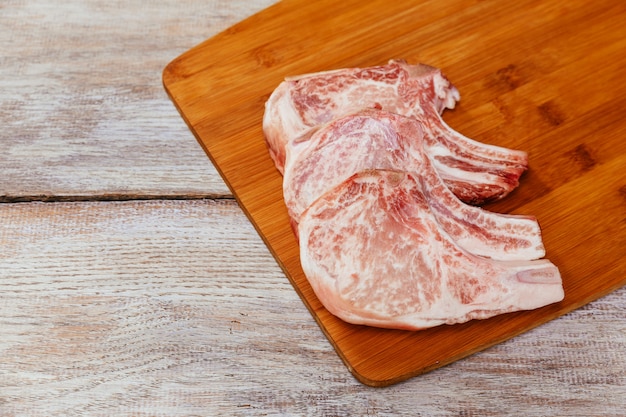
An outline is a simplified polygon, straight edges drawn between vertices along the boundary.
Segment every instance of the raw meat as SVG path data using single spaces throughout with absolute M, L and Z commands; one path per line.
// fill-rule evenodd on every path
M 535 217 L 496 214 L 464 203 L 477 205 L 506 196 L 517 184 L 528 163 L 524 152 L 479 143 L 454 131 L 439 117 L 444 108 L 453 108 L 460 94 L 437 69 L 424 65 L 409 65 L 402 61 L 391 61 L 388 65 L 363 69 L 343 69 L 291 78 L 282 82 L 267 101 L 263 127 L 270 154 L 282 174 L 285 201 L 298 239 L 303 270 L 315 293 L 329 311 L 349 323 L 414 330 L 445 324 L 461 323 L 473 319 L 482 319 L 508 312 L 538 308 L 563 299 L 563 289 L 558 269 L 549 260 L 540 260 L 545 254 L 540 229 Z
M 467 251 L 473 254 L 503 260 L 522 260 L 539 259 L 545 255 L 540 228 L 535 219 L 529 216 L 502 215 L 464 204 L 445 186 L 429 155 L 424 151 L 425 134 L 421 124 L 415 119 L 382 110 L 367 109 L 332 121 L 311 134 L 291 143 L 289 148 L 294 150 L 293 157 L 289 155 L 285 167 L 283 185 L 284 198 L 296 233 L 302 212 L 323 194 L 356 173 L 373 169 L 387 169 L 410 172 L 422 178 L 424 192 L 428 199 L 432 213 L 445 232 Z
M 289 148 L 288 143 L 322 124 L 344 115 L 366 108 L 380 108 L 417 119 L 426 126 L 426 151 L 432 156 L 434 164 L 447 186 L 463 201 L 472 204 L 480 204 L 502 198 L 518 185 L 519 178 L 527 167 L 527 156 L 525 152 L 488 145 L 470 139 L 448 127 L 439 115 L 446 108 L 453 108 L 460 97 L 457 89 L 435 68 L 423 64 L 410 65 L 403 61 L 393 60 L 387 65 L 361 69 L 353 68 L 323 72 L 289 78 L 280 84 L 267 101 L 263 122 L 264 133 L 270 153 L 278 170 L 282 173 Z
M 407 172 L 376 170 L 356 174 L 329 191 L 311 205 L 302 215 L 299 228 L 302 267 L 318 298 L 331 313 L 350 323 L 401 329 L 417 330 L 442 324 L 460 323 L 473 319 L 482 319 L 509 312 L 536 308 L 559 301 L 564 297 L 558 268 L 547 260 L 527 261 L 498 261 L 472 255 L 458 246 L 441 227 L 432 211 L 431 201 L 422 177 Z

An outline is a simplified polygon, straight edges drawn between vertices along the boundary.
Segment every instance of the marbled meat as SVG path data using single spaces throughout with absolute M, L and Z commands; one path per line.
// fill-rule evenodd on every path
M 564 295 L 558 267 L 542 257 L 546 255 L 538 222 L 533 216 L 497 214 L 476 206 L 503 197 L 516 187 L 527 165 L 527 153 L 476 142 L 447 127 L 440 115 L 445 108 L 453 108 L 460 95 L 438 69 L 425 65 L 410 65 L 403 61 L 390 61 L 388 65 L 331 71 L 289 78 L 279 85 L 266 103 L 263 128 L 270 155 L 283 177 L 283 196 L 300 248 L 300 258 L 304 272 L 318 298 L 331 313 L 347 322 L 380 327 L 416 330 L 443 324 L 459 323 L 515 311 L 533 309 L 560 301 Z
M 538 308 L 562 300 L 563 290 L 558 269 L 549 260 L 519 261 L 499 261 L 474 255 L 461 248 L 442 228 L 431 210 L 431 198 L 425 190 L 424 181 L 420 176 L 404 171 L 372 170 L 357 173 L 326 193 L 305 210 L 300 221 L 300 256 L 303 269 L 318 298 L 331 313 L 350 323 L 389 328 L 417 330 L 444 324 L 462 323 L 472 319 L 483 319 L 509 312 Z
M 540 228 L 535 218 L 531 216 L 497 214 L 463 203 L 447 188 L 428 153 L 424 151 L 425 132 L 418 120 L 382 110 L 366 109 L 359 112 L 338 118 L 324 125 L 309 136 L 290 143 L 290 149 L 297 149 L 287 161 L 284 172 L 283 187 L 284 197 L 295 231 L 302 212 L 323 194 L 357 172 L 375 169 L 388 169 L 412 172 L 424 180 L 424 192 L 428 195 L 431 210 L 444 230 L 464 249 L 474 254 L 502 260 L 526 260 L 542 258 L 545 254 Z
M 378 108 L 415 118 L 427 127 L 425 141 L 426 150 L 433 158 L 433 162 L 447 186 L 464 202 L 477 205 L 503 198 L 518 185 L 520 176 L 527 168 L 528 160 L 525 152 L 481 143 L 466 137 L 447 126 L 440 115 L 446 108 L 452 109 L 460 98 L 459 92 L 438 69 L 424 64 L 410 65 L 401 60 L 392 60 L 386 65 L 364 68 L 351 68 L 322 72 L 287 78 L 274 91 L 266 103 L 263 125 L 264 133 L 271 156 L 278 170 L 282 173 L 289 148 L 288 143 L 322 124 L 344 115 L 366 108 Z

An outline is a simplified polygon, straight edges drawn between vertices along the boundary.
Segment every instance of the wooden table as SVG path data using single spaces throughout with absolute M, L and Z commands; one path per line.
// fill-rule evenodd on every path
M 50 416 L 329 415 L 498 416 L 503 415 L 620 416 L 626 408 L 626 287 L 520 336 L 448 366 L 386 388 L 369 388 L 354 379 L 332 348 L 167 97 L 161 82 L 161 70 L 180 53 L 271 4 L 271 0 L 153 2 L 149 8 L 139 1 L 116 3 L 101 0 L 20 2 L 11 0 L 0 5 L 0 141 L 0 416 Z

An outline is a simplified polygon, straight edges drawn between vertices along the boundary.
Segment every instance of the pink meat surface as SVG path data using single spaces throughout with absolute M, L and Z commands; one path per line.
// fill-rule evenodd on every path
M 284 198 L 296 232 L 302 213 L 322 195 L 358 172 L 375 169 L 406 171 L 422 178 L 423 192 L 427 196 L 432 214 L 445 232 L 467 251 L 473 254 L 501 260 L 524 260 L 539 259 L 545 255 L 540 228 L 535 218 L 528 216 L 515 216 L 498 214 L 462 203 L 448 188 L 435 168 L 432 156 L 425 151 L 426 135 L 422 125 L 415 119 L 382 110 L 368 109 L 331 121 L 310 135 L 290 144 L 293 151 L 288 157 L 284 172 L 283 189 Z
M 483 319 L 503 313 L 537 308 L 559 301 L 564 297 L 559 270 L 547 260 L 523 261 L 499 261 L 473 255 L 459 246 L 441 226 L 432 208 L 432 199 L 423 178 L 412 173 L 386 170 L 362 171 L 340 183 L 314 202 L 302 215 L 299 227 L 302 267 L 318 298 L 331 313 L 350 323 L 392 328 L 416 330 L 444 324 L 462 323 L 472 319 Z
M 322 72 L 288 78 L 277 87 L 266 103 L 263 128 L 270 154 L 278 170 L 283 172 L 290 142 L 333 119 L 366 108 L 382 109 L 418 119 L 426 128 L 426 150 L 432 155 L 435 167 L 448 187 L 464 202 L 477 205 L 502 198 L 518 185 L 519 178 L 527 167 L 527 156 L 525 152 L 484 144 L 466 137 L 450 128 L 442 119 L 440 115 L 445 108 L 453 108 L 460 97 L 458 91 L 438 69 L 422 64 L 410 65 L 403 61 L 393 60 L 386 65 L 367 68 L 353 68 Z

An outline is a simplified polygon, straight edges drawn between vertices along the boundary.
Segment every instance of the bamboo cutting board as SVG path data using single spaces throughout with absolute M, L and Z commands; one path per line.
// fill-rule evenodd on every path
M 626 212 L 626 73 L 626 2 L 603 0 L 596 1 L 524 0 L 509 2 L 492 0 L 372 1 L 288 0 L 272 6 L 184 53 L 165 68 L 162 79 L 169 95 L 343 361 L 358 380 L 371 386 L 384 386 L 427 372 L 507 339 L 583 305 L 625 284 Z M 260 128 L 266 99 L 285 76 L 338 68 L 384 64 L 393 57 L 438 66 L 460 90 L 462 99 L 455 110 L 443 113 L 448 124 L 467 136 L 489 143 L 528 151 L 531 169 L 523 176 L 519 188 L 507 198 L 486 208 L 497 212 L 536 215 L 542 227 L 547 255 L 561 270 L 566 294 L 564 301 L 533 311 L 508 314 L 487 320 L 414 332 L 378 329 L 347 324 L 329 314 L 318 302 L 300 268 L 297 242 L 292 233 L 282 198 L 281 179 L 268 154 Z

